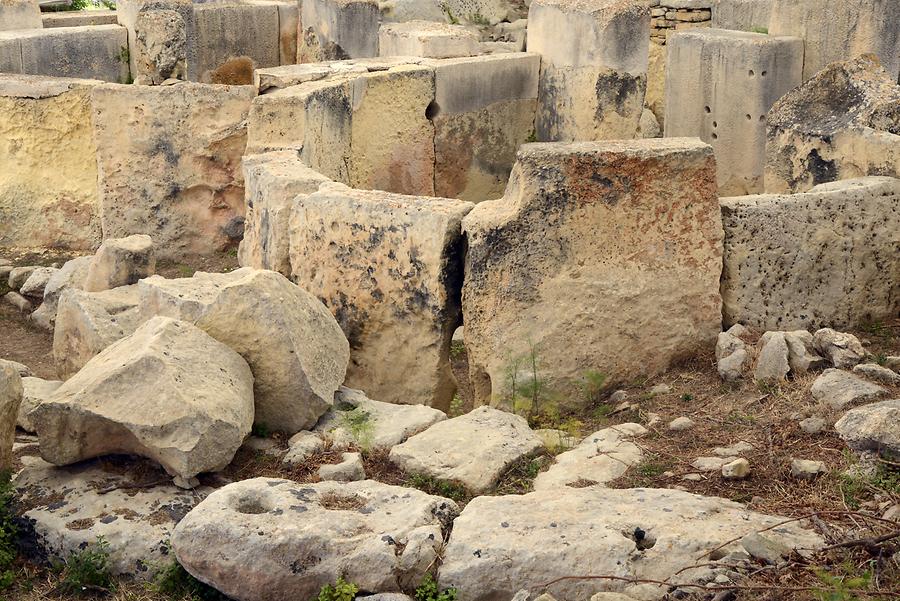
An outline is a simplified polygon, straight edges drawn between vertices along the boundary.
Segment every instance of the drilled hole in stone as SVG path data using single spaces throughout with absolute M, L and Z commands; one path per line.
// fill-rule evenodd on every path
M 638 550 L 643 550 L 651 548 L 656 544 L 656 538 L 649 532 L 643 529 L 638 526 L 623 532 L 623 535 L 635 542 L 635 544 Z
M 712 133 L 711 137 L 712 137 L 713 140 L 717 140 L 718 139 L 718 135 L 716 133 Z
M 752 70 L 749 70 L 749 76 L 753 77 L 755 74 L 754 70 L 750 69 Z
M 762 71 L 761 74 L 762 77 L 765 77 L 767 75 L 767 71 Z
M 712 124 L 714 128 L 717 128 L 717 124 L 718 125 L 716 121 L 713 121 L 713 124 Z
M 705 113 L 709 114 L 710 112 L 711 114 L 711 108 L 709 106 L 705 106 L 704 109 Z
M 426 107 L 425 116 L 427 119 L 432 120 L 440 114 L 440 105 L 435 101 L 433 101 Z
M 752 116 L 750 114 L 746 114 L 745 116 L 748 121 L 752 120 Z
M 247 514 L 259 514 L 266 513 L 273 508 L 258 497 L 245 497 L 238 499 L 235 505 L 235 509 L 238 513 Z

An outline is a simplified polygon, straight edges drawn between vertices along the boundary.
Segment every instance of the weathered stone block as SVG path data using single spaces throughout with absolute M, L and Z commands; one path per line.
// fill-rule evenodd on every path
M 239 248 L 239 261 L 242 266 L 277 271 L 290 277 L 289 234 L 289 223 L 292 205 L 298 194 L 309 194 L 318 190 L 320 185 L 331 180 L 306 166 L 300 159 L 296 151 L 279 151 L 257 155 L 245 156 L 243 160 L 245 183 L 246 214 L 243 239 Z
M 0 31 L 31 29 L 39 29 L 43 27 L 40 8 L 37 0 L 4 0 L 0 5 Z
M 174 86 L 153 87 L 108 85 L 94 88 L 92 99 L 104 238 L 142 233 L 150 235 L 156 246 L 158 258 L 176 259 L 195 254 L 209 254 L 237 244 L 243 232 L 244 193 L 241 160 L 246 144 L 246 121 L 255 88 L 182 83 Z
M 721 199 L 725 244 L 722 292 L 726 325 L 739 323 L 762 330 L 806 329 L 829 326 L 850 327 L 867 320 L 888 319 L 900 310 L 900 260 L 896 254 L 900 229 L 900 179 L 869 177 L 820 185 L 805 193 L 790 195 L 761 195 Z
M 900 176 L 900 88 L 872 55 L 864 55 L 851 61 L 833 64 L 780 99 L 769 112 L 766 151 L 765 188 L 767 192 L 783 193 L 805 191 L 820 183 L 869 175 Z
M 528 50 L 542 55 L 537 137 L 540 141 L 562 141 L 631 138 L 635 135 L 642 110 L 646 86 L 649 40 L 649 8 L 647 4 L 628 0 L 605 0 L 588 4 L 579 0 L 533 0 L 529 10 Z
M 350 342 L 351 358 L 345 385 L 364 388 L 367 394 L 384 402 L 431 405 L 440 409 L 448 409 L 455 387 L 448 367 L 451 337 L 460 320 L 458 294 L 462 274 L 460 221 L 473 205 L 462 201 L 404 196 L 384 192 L 357 190 L 338 184 L 325 184 L 314 194 L 299 196 L 294 206 L 290 230 L 291 264 L 294 282 L 321 299 L 335 315 Z
M 93 79 L 111 82 L 128 82 L 129 68 L 127 58 L 127 31 L 117 25 L 93 26 L 21 30 L 0 32 L 0 72 Z
M 712 28 L 745 31 L 757 31 L 761 33 L 768 29 L 772 7 L 775 0 L 714 0 L 712 7 Z
M 67 11 L 47 13 L 41 14 L 44 29 L 45 28 L 68 27 L 117 24 L 117 11 L 113 10 L 85 10 L 83 11 Z
M 316 62 L 378 56 L 379 6 L 375 0 L 305 0 L 301 4 L 299 37 L 298 42 L 298 62 Z
M 190 79 L 212 83 L 252 84 L 252 68 L 246 69 L 232 60 L 241 57 L 249 58 L 253 66 L 268 67 L 281 65 L 280 29 L 279 10 L 277 4 L 228 4 L 207 3 L 194 5 L 194 33 L 188 44 L 194 46 L 194 61 L 189 64 Z
M 764 188 L 766 129 L 766 115 L 774 103 L 801 82 L 803 43 L 800 38 L 767 36 L 762 34 L 713 29 L 676 33 L 668 42 L 665 135 L 669 137 L 698 137 L 712 146 L 716 153 L 720 194 L 732 196 L 762 192 Z
M 100 226 L 97 181 L 96 148 L 91 129 L 91 89 L 102 82 L 89 80 L 61 79 L 52 80 L 38 76 L 0 75 L 0 166 L 0 245 L 6 247 L 55 247 L 77 250 L 93 249 L 100 243 Z
M 879 58 L 895 82 L 900 74 L 900 4 L 894 0 L 805 0 L 801 2 L 794 0 L 773 0 L 768 28 L 771 35 L 787 35 L 801 37 L 805 41 L 804 80 L 809 79 L 832 62 L 847 60 L 864 53 L 875 53 Z
M 435 96 L 431 119 L 434 125 L 435 169 L 435 192 L 438 196 L 456 198 L 477 202 L 502 196 L 519 146 L 534 136 L 534 119 L 537 103 L 540 57 L 535 54 L 516 53 L 435 61 L 431 63 L 435 70 Z
M 469 243 L 462 296 L 466 344 L 477 403 L 506 404 L 517 394 L 513 388 L 536 378 L 574 404 L 588 402 L 580 392 L 586 372 L 604 373 L 610 383 L 664 371 L 672 362 L 713 345 L 721 325 L 720 279 L 722 250 L 722 230 L 715 183 L 715 162 L 712 149 L 696 139 L 658 139 L 624 142 L 526 145 L 521 149 L 504 199 L 479 204 L 462 222 Z
M 127 29 L 131 73 L 136 82 L 159 83 L 168 78 L 187 79 L 187 68 L 190 54 L 192 64 L 197 62 L 193 57 L 194 49 L 188 47 L 187 40 L 194 32 L 193 5 L 190 0 L 117 0 L 116 13 L 119 24 Z
M 386 23 L 381 26 L 379 33 L 379 56 L 411 56 L 435 58 L 448 58 L 473 56 L 479 53 L 479 36 L 477 31 L 464 26 L 427 21 L 411 21 L 400 23 Z

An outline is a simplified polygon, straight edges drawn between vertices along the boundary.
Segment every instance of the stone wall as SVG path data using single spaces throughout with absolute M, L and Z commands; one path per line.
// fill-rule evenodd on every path
M 651 0 L 651 35 L 651 42 L 662 45 L 666 44 L 669 36 L 674 32 L 700 28 L 707 28 L 711 26 L 713 0 Z
M 41 14 L 37 0 L 4 0 L 0 5 L 0 31 L 11 30 L 33 29 L 42 27 Z

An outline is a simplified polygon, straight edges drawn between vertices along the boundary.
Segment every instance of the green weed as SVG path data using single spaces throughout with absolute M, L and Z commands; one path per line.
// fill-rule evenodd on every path
M 458 502 L 464 502 L 471 498 L 469 491 L 462 485 L 458 483 L 448 481 L 440 480 L 430 476 L 422 474 L 409 474 L 406 484 L 426 493 L 445 497 Z
M 76 552 L 72 552 L 65 564 L 59 588 L 63 593 L 78 595 L 92 595 L 99 592 L 104 593 L 114 591 L 115 585 L 110 570 L 110 557 L 109 544 L 102 536 L 97 538 L 95 543 Z
M 369 413 L 359 408 L 353 408 L 353 409 L 341 412 L 340 421 L 342 426 L 350 432 L 354 439 L 363 450 L 370 450 L 374 434 L 374 425 L 371 421 Z
M 416 601 L 456 601 L 457 597 L 457 590 L 452 588 L 440 590 L 433 577 L 429 574 L 427 574 L 420 586 L 416 589 L 414 597 Z
M 326 585 L 322 587 L 315 601 L 354 601 L 356 594 L 360 589 L 354 584 L 346 582 L 343 578 L 338 578 L 337 582 L 333 585 Z
M 191 601 L 229 601 L 227 597 L 215 589 L 201 582 L 189 574 L 177 561 L 174 561 L 158 574 L 154 582 L 149 588 L 171 599 L 181 601 L 187 599 Z

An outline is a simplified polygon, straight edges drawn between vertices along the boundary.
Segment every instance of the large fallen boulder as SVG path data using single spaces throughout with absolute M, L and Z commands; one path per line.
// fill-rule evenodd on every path
M 146 234 L 138 234 L 120 238 L 109 238 L 103 242 L 91 260 L 83 286 L 85 291 L 96 292 L 133 284 L 139 280 L 155 273 L 156 261 L 152 239 Z
M 440 422 L 392 449 L 389 456 L 390 460 L 408 473 L 419 474 L 446 481 L 462 484 L 467 490 L 477 494 L 485 492 L 495 485 L 504 471 L 517 461 L 534 454 L 544 447 L 542 439 L 530 429 L 525 419 L 519 416 L 488 407 L 480 407 L 467 414 Z
M 22 379 L 15 364 L 11 362 L 0 360 L 0 470 L 10 470 L 12 466 L 12 448 L 15 436 L 16 420 L 18 411 L 23 395 L 23 388 Z
M 459 509 L 452 501 L 411 489 L 387 485 L 369 480 L 349 483 L 325 482 L 306 484 L 268 478 L 257 478 L 230 484 L 208 496 L 178 524 L 171 539 L 179 562 L 195 577 L 238 601 L 291 601 L 315 598 L 322 586 L 333 584 L 340 576 L 367 592 L 395 592 L 416 587 L 439 557 L 444 535 Z
M 197 273 L 191 278 L 168 280 L 157 276 L 141 280 L 138 285 L 141 296 L 141 310 L 145 317 L 163 315 L 192 322 L 215 339 L 241 354 L 254 373 L 255 423 L 264 425 L 271 430 L 292 433 L 311 427 L 332 404 L 335 392 L 344 380 L 349 358 L 349 345 L 337 322 L 325 306 L 319 300 L 277 272 L 243 268 L 228 274 Z
M 114 575 L 151 581 L 174 561 L 169 540 L 175 525 L 209 489 L 201 488 L 191 493 L 161 481 L 158 469 L 134 460 L 118 463 L 98 460 L 65 467 L 56 467 L 36 458 L 29 458 L 25 466 L 16 476 L 14 482 L 23 518 L 30 526 L 22 535 L 28 542 L 25 549 L 42 561 L 49 559 L 64 561 L 70 559 L 70 554 L 96 544 L 97 538 L 101 536 L 108 545 L 110 572 Z
M 55 465 L 66 465 L 85 459 L 109 454 L 128 453 L 147 457 L 160 463 L 181 484 L 188 484 L 198 473 L 221 470 L 230 462 L 253 424 L 253 379 L 249 367 L 237 353 L 190 324 L 164 317 L 156 317 L 145 323 L 129 336 L 106 348 L 29 414 L 39 437 L 42 457 Z
M 35 377 L 22 377 L 23 392 L 22 401 L 18 409 L 17 418 L 17 426 L 28 432 L 35 432 L 35 427 L 29 415 L 32 410 L 33 410 L 51 396 L 54 391 L 63 383 L 62 381 L 46 380 Z
M 460 598 L 469 601 L 490 601 L 510 598 L 520 589 L 538 588 L 560 577 L 584 574 L 639 579 L 665 580 L 677 574 L 677 582 L 689 582 L 710 573 L 706 554 L 716 550 L 716 557 L 723 557 L 736 550 L 744 551 L 738 538 L 767 528 L 764 536 L 788 548 L 808 549 L 823 545 L 819 536 L 793 522 L 768 530 L 784 519 L 748 511 L 744 505 L 727 500 L 665 489 L 611 489 L 592 487 L 579 489 L 551 489 L 523 495 L 485 496 L 472 500 L 456 520 L 438 575 L 439 586 L 457 588 Z M 581 601 L 600 591 L 622 591 L 626 584 L 605 580 L 576 579 L 559 581 L 548 590 L 558 601 Z M 718 572 L 729 570 L 733 562 L 725 558 Z M 664 597 L 665 586 L 652 597 L 639 598 Z
M 778 100 L 767 115 L 765 190 L 770 193 L 803 192 L 821 183 L 869 175 L 900 177 L 900 90 L 895 77 L 889 75 L 873 55 L 863 55 L 853 60 L 830 64 L 813 77 Z
M 848 411 L 835 425 L 835 429 L 848 446 L 857 451 L 875 451 L 894 458 L 900 458 L 900 404 L 900 399 L 893 399 L 861 406 Z
M 73 375 L 93 357 L 118 340 L 134 332 L 142 321 L 138 305 L 138 290 L 134 285 L 95 293 L 85 292 L 73 287 L 66 289 L 59 299 L 53 338 L 53 354 L 59 376 L 64 379 Z
M 504 199 L 479 203 L 462 222 L 469 243 L 462 294 L 466 346 L 476 403 L 510 404 L 522 385 L 539 385 L 547 395 L 555 393 L 572 405 L 585 405 L 592 399 L 584 393 L 587 375 L 600 372 L 609 384 L 665 371 L 674 361 L 712 347 L 721 328 L 720 283 L 723 235 L 715 181 L 716 171 L 712 148 L 695 139 L 670 138 L 662 139 L 563 144 L 531 144 L 522 146 Z

